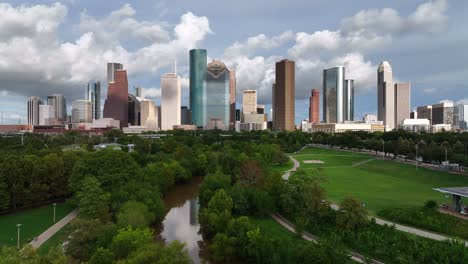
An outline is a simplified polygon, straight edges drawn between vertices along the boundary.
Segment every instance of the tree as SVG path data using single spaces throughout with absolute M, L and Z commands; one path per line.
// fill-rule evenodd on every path
M 8 188 L 5 177 L 0 171 L 0 211 L 5 209 L 9 208 L 9 201 L 10 197 L 9 196 Z M 0 167 L 2 167 L 2 164 L 0 164 Z
M 84 179 L 81 189 L 77 194 L 78 206 L 78 212 L 80 216 L 84 219 L 100 219 L 102 223 L 110 220 L 109 205 L 110 198 L 110 194 L 106 192 L 101 188 L 101 184 L 99 182 L 94 176 L 89 176 Z
M 117 259 L 123 259 L 129 256 L 133 252 L 137 251 L 138 249 L 146 246 L 149 244 L 153 243 L 153 235 L 149 228 L 138 228 L 128 227 L 123 229 L 118 230 L 117 235 L 112 239 L 111 249 L 113 253 Z
M 337 216 L 337 223 L 340 227 L 351 230 L 355 229 L 362 226 L 366 225 L 368 221 L 367 215 L 367 210 L 363 207 L 359 201 L 354 198 L 350 197 L 346 197 L 341 201 L 339 210 Z
M 133 201 L 129 201 L 124 204 L 117 215 L 117 222 L 120 227 L 125 227 L 129 226 L 136 227 L 146 227 L 154 221 L 155 217 L 154 213 L 150 212 L 148 208 L 145 204 L 139 202 Z
M 217 233 L 214 238 L 210 247 L 211 250 L 213 254 L 212 257 L 218 262 L 229 261 L 235 258 L 237 254 L 237 241 L 236 237 L 230 237 L 223 233 Z
M 88 263 L 91 264 L 112 264 L 114 261 L 115 257 L 113 253 L 113 252 L 108 249 L 100 247 L 96 251 L 89 261 Z
M 231 219 L 231 211 L 233 207 L 233 203 L 231 198 L 223 189 L 219 189 L 215 194 L 210 200 L 207 208 L 203 208 L 200 213 L 200 224 L 202 233 L 208 238 L 212 238 L 215 234 L 220 232 L 224 232 L 228 224 Z
M 298 263 L 320 263 L 327 264 L 344 263 L 348 263 L 349 259 L 344 248 L 340 242 L 340 238 L 336 235 L 333 234 L 328 237 L 322 239 L 318 244 L 310 243 L 307 244 L 302 247 L 298 254 Z
M 240 170 L 238 178 L 239 183 L 243 186 L 249 187 L 250 186 L 257 186 L 257 187 L 263 184 L 263 178 L 264 174 L 263 170 L 261 166 L 257 161 L 253 160 L 245 160 L 242 164 Z

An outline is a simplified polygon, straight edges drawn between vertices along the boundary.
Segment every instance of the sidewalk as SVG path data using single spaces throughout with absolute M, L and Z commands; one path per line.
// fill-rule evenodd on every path
M 39 248 L 39 247 L 60 230 L 77 216 L 77 211 L 76 209 L 70 213 L 52 226 L 37 237 L 34 240 L 30 242 L 30 245 L 35 249 Z

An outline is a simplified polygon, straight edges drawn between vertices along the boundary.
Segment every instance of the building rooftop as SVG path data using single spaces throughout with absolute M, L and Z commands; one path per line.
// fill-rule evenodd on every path
M 391 71 L 392 69 L 390 63 L 387 61 L 382 61 L 378 69 L 380 70 L 378 71 L 389 70 Z
M 436 188 L 432 189 L 438 191 L 442 193 L 446 193 L 460 196 L 464 197 L 468 197 L 468 187 L 451 187 L 449 188 Z

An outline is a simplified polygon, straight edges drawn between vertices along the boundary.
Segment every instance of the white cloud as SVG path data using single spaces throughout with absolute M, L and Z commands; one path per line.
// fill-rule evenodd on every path
M 269 38 L 264 34 L 260 34 L 256 36 L 249 37 L 245 43 L 236 42 L 225 50 L 224 57 L 233 58 L 240 56 L 250 56 L 256 52 L 256 51 L 261 49 L 266 50 L 276 48 L 283 45 L 287 42 L 293 39 L 294 35 L 292 31 L 285 31 L 279 35 Z
M 161 96 L 161 89 L 159 88 L 143 88 L 142 91 L 142 97 L 145 98 L 160 98 Z
M 440 32 L 444 30 L 447 24 L 448 19 L 446 13 L 448 5 L 447 0 L 436 0 L 434 1 L 427 2 L 418 6 L 414 13 L 411 14 L 408 18 L 408 23 L 410 28 L 418 29 L 434 33 Z

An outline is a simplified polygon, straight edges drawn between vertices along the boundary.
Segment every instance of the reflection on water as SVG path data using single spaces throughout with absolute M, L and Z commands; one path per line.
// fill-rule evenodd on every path
M 195 177 L 191 183 L 178 186 L 168 192 L 165 198 L 165 204 L 168 211 L 164 220 L 161 233 L 161 236 L 167 243 L 176 240 L 186 243 L 186 247 L 192 259 L 196 263 L 201 263 L 199 255 L 200 250 L 199 245 L 199 241 L 202 241 L 202 236 L 198 234 L 199 229 L 198 218 L 199 205 L 197 195 L 199 187 L 202 181 L 202 177 Z

